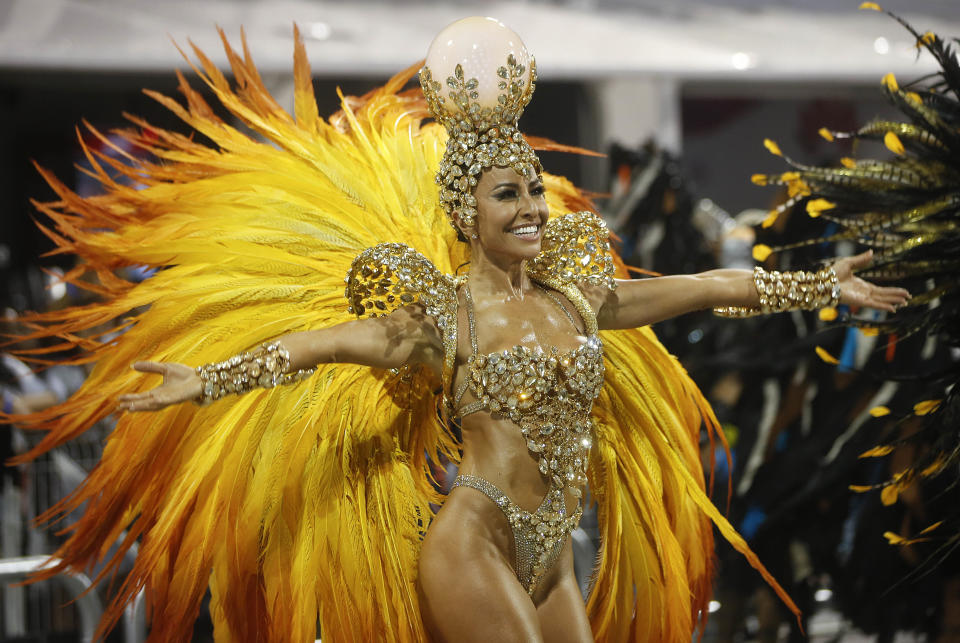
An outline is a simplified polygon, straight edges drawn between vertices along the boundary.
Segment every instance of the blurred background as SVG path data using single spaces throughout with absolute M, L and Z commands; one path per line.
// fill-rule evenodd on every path
M 81 125 L 85 120 L 103 132 L 128 125 L 124 112 L 184 133 L 175 117 L 140 91 L 145 88 L 177 96 L 174 69 L 190 70 L 179 50 L 193 43 L 226 70 L 217 25 L 237 47 L 242 30 L 267 85 L 282 105 L 292 108 L 292 24 L 304 34 L 321 115 L 337 110 L 336 88 L 360 95 L 421 58 L 436 31 L 464 15 L 491 15 L 518 31 L 537 59 L 540 84 L 520 124 L 525 132 L 601 151 L 605 159 L 544 152 L 544 166 L 594 193 L 628 264 L 664 274 L 753 265 L 751 245 L 829 234 L 822 224 L 789 213 L 770 229 L 757 225 L 784 196 L 750 184 L 750 175 L 786 169 L 763 148 L 764 137 L 774 138 L 787 155 L 810 164 L 834 163 L 852 149 L 824 141 L 818 129 L 851 130 L 889 111 L 877 85 L 889 71 L 903 82 L 936 71 L 933 59 L 918 51 L 909 32 L 881 13 L 857 10 L 856 0 L 568 0 L 509 2 L 239 0 L 0 0 L 0 309 L 9 320 L 20 312 L 81 304 L 94 295 L 58 281 L 72 266 L 69 256 L 42 256 L 53 247 L 34 223 L 38 216 L 30 201 L 54 198 L 31 162 L 41 165 L 82 195 L 96 194 L 100 187 L 86 176 L 78 137 L 103 148 Z M 863 371 L 904 360 L 932 367 L 958 361 L 958 355 L 938 349 L 936 338 L 915 337 L 899 345 L 838 328 L 819 334 L 817 316 L 799 313 L 741 323 L 698 314 L 658 326 L 656 330 L 712 400 L 733 449 L 731 458 L 718 454 L 722 506 L 729 471 L 733 497 L 730 518 L 805 611 L 808 638 L 819 641 L 960 641 L 960 584 L 955 556 L 926 567 L 924 551 L 889 546 L 882 533 L 904 531 L 940 503 L 957 502 L 956 490 L 926 490 L 884 507 L 877 494 L 852 494 L 846 487 L 888 478 L 893 462 L 864 464 L 855 457 L 870 441 L 868 408 L 911 396 L 909 384 L 867 380 Z M 109 422 L 81 440 L 33 464 L 3 470 L 0 578 L 11 583 L 53 547 L 57 535 L 31 527 L 30 521 L 78 483 L 97 459 Z M 803 640 L 803 636 L 759 580 L 737 557 L 719 548 L 720 573 L 705 641 Z M 97 595 L 66 605 L 86 581 L 82 578 L 1 590 L 0 641 L 82 641 L 99 608 Z M 38 409 L 64 399 L 84 381 L 82 367 L 57 367 L 36 372 L 9 354 L 1 354 L 0 381 L 5 411 Z M 960 37 L 960 0 L 897 0 L 883 3 L 922 31 Z M 779 254 L 777 268 L 809 265 L 825 254 L 853 252 L 853 247 L 823 247 L 813 252 Z M 142 610 L 133 609 L 111 640 L 141 640 L 144 631 Z M 22 451 L 36 438 L 2 426 L 2 457 Z M 582 562 L 589 568 L 593 540 L 588 515 L 579 539 Z M 812 355 L 815 343 L 841 356 L 840 370 L 826 366 Z M 209 620 L 201 614 L 195 639 L 209 640 Z

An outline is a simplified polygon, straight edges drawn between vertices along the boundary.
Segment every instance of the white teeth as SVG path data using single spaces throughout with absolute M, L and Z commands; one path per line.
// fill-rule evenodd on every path
M 536 234 L 539 226 L 532 225 L 524 226 L 512 229 L 511 232 L 516 235 L 521 235 Z

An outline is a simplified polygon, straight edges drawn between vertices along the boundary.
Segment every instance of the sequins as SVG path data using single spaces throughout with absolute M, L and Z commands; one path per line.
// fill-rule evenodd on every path
M 614 289 L 616 285 L 613 276 L 615 269 L 609 246 L 609 233 L 603 220 L 593 213 L 583 211 L 566 214 L 549 221 L 545 227 L 541 244 L 541 251 L 529 264 L 528 271 L 532 276 L 549 285 L 582 282 Z
M 196 401 L 200 404 L 206 404 L 220 399 L 229 394 L 241 394 L 257 388 L 271 388 L 279 384 L 295 383 L 311 375 L 315 369 L 303 369 L 290 374 L 290 357 L 288 351 L 275 342 L 262 345 L 254 349 L 234 356 L 226 360 L 197 367 L 196 372 L 201 381 L 201 395 Z
M 471 147 L 479 141 L 475 133 L 506 123 L 515 125 L 534 92 L 537 77 L 535 60 L 531 57 L 528 75 L 526 66 L 518 62 L 512 53 L 507 56 L 505 64 L 497 69 L 499 79 L 498 86 L 502 93 L 498 97 L 496 102 L 488 106 L 481 105 L 476 90 L 478 83 L 477 78 L 467 78 L 461 65 L 457 64 L 454 69 L 454 75 L 446 79 L 447 92 L 444 97 L 444 85 L 433 79 L 431 69 L 425 65 L 419 72 L 420 83 L 427 103 L 432 113 L 448 130 L 458 128 L 465 132 L 464 144 Z M 474 138 L 468 137 L 471 131 L 475 134 Z
M 455 308 L 451 306 L 451 301 L 455 300 L 455 279 L 442 273 L 425 257 L 405 244 L 395 243 L 384 243 L 365 250 L 354 259 L 345 280 L 346 284 L 345 295 L 349 303 L 348 312 L 361 316 L 378 316 L 388 314 L 399 306 L 419 301 L 424 305 L 427 313 L 436 319 L 441 330 L 446 326 L 451 314 L 455 314 Z
M 568 513 L 562 491 L 554 486 L 550 489 L 536 512 L 525 511 L 515 503 L 496 485 L 478 476 L 460 475 L 453 482 L 453 487 L 463 486 L 473 488 L 485 494 L 504 512 L 514 537 L 515 567 L 518 578 L 528 593 L 533 595 L 544 573 L 549 570 L 559 557 L 566 539 L 579 523 L 582 515 L 580 502 L 572 513 Z
M 443 375 L 445 407 L 449 406 L 446 394 L 451 380 L 456 351 L 456 318 L 457 310 L 456 287 L 463 279 L 443 274 L 423 255 L 405 244 L 397 243 L 384 243 L 364 250 L 354 259 L 346 277 L 345 296 L 349 302 L 348 311 L 360 317 L 367 316 L 375 317 L 388 314 L 400 306 L 418 302 L 422 304 L 426 313 L 435 319 L 441 334 L 444 347 Z
M 577 288 L 559 286 L 559 290 L 569 298 L 587 324 L 590 335 L 585 343 L 573 350 L 561 352 L 553 346 L 547 350 L 519 345 L 511 349 L 485 355 L 476 353 L 467 360 L 468 385 L 482 407 L 508 417 L 518 425 L 531 454 L 537 458 L 540 472 L 549 478 L 552 487 L 566 490 L 580 498 L 580 488 L 586 483 L 586 469 L 592 444 L 592 422 L 590 415 L 593 401 L 602 389 L 604 374 L 602 343 L 597 334 L 596 320 L 585 299 Z M 468 288 L 465 293 L 468 302 L 471 342 L 475 342 L 476 335 L 471 297 Z M 562 310 L 567 310 L 557 301 Z
M 492 412 L 506 415 L 519 426 L 530 451 L 541 458 L 541 471 L 561 487 L 573 486 L 578 487 L 585 483 L 586 454 L 592 444 L 590 412 L 592 402 L 603 386 L 604 369 L 600 338 L 590 337 L 588 342 L 569 352 L 561 352 L 554 348 L 546 351 L 517 346 L 510 350 L 488 355 L 478 355 L 467 363 L 471 390 Z
M 797 309 L 810 310 L 836 306 L 840 297 L 840 290 L 838 278 L 832 266 L 825 267 L 815 273 L 806 271 L 783 272 L 766 270 L 758 266 L 754 270 L 754 282 L 759 298 L 759 305 L 755 307 L 718 307 L 713 309 L 715 314 L 726 317 L 743 317 L 780 312 Z

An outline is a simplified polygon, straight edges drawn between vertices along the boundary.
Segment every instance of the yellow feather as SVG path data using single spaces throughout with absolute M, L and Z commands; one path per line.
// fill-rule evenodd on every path
M 888 149 L 896 154 L 901 156 L 905 154 L 905 148 L 897 135 L 893 131 L 888 131 L 884 137 L 884 144 Z
M 919 402 L 914 405 L 914 413 L 919 416 L 924 416 L 936 410 L 941 404 L 942 400 L 938 399 L 932 399 Z
M 782 156 L 782 152 L 776 142 L 768 138 L 763 140 L 763 143 L 765 148 L 772 154 L 778 156 Z
M 825 349 L 819 346 L 815 347 L 815 351 L 819 358 L 826 363 L 835 365 L 840 363 L 838 359 L 833 356 Z
M 757 244 L 753 246 L 752 253 L 753 258 L 758 261 L 765 261 L 769 256 L 772 252 L 772 249 L 768 246 L 764 244 Z
M 822 198 L 816 198 L 818 199 L 813 199 L 807 202 L 806 206 L 806 210 L 809 216 L 813 218 L 819 217 L 822 212 L 828 210 L 833 209 L 837 205 L 827 200 Z
M 939 521 L 930 525 L 921 531 L 918 535 L 925 535 L 935 530 L 940 527 L 943 523 L 943 521 Z
M 899 91 L 899 86 L 895 76 L 891 71 L 883 76 L 881 83 L 886 87 L 892 92 L 896 92 Z
M 923 469 L 920 475 L 923 477 L 930 477 L 937 474 L 942 471 L 949 461 L 949 458 L 948 458 L 942 454 L 936 457 L 933 463 L 932 463 Z
M 881 500 L 883 505 L 890 506 L 896 503 L 900 492 L 899 486 L 895 484 L 890 484 L 892 485 L 885 486 L 881 492 Z
M 807 196 L 811 194 L 810 186 L 800 178 L 796 178 L 788 181 L 787 185 L 788 191 L 788 196 L 792 198 Z
M 857 457 L 862 458 L 881 457 L 889 454 L 894 450 L 892 446 L 886 445 L 878 446 L 868 450 L 868 451 L 862 453 Z

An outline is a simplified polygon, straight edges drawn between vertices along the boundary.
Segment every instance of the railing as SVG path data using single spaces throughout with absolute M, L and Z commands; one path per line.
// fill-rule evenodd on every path
M 103 614 L 103 608 L 97 593 L 91 589 L 92 583 L 88 576 L 82 573 L 64 573 L 55 577 L 62 583 L 74 598 L 74 603 L 80 622 L 80 640 L 84 643 L 93 643 L 95 630 Z M 44 556 L 28 556 L 22 557 L 0 559 L 0 583 L 7 584 L 25 581 L 31 574 L 56 565 L 60 560 Z M 123 631 L 125 643 L 142 643 L 146 637 L 145 613 L 142 591 L 126 609 L 123 618 Z

